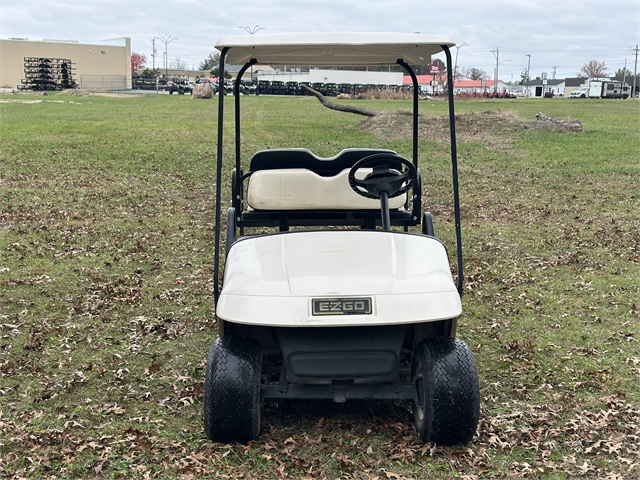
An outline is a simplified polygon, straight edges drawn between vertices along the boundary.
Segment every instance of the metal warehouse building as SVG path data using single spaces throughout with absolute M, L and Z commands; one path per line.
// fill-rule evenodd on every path
M 262 65 L 253 67 L 257 73 L 257 80 L 282 81 L 286 82 L 291 81 L 316 83 L 314 82 L 329 83 L 373 84 L 394 85 L 399 86 L 403 85 L 403 72 L 397 72 L 354 71 L 346 70 L 311 69 L 307 72 L 267 72 Z
M 56 59 L 67 59 L 71 61 L 73 79 L 79 88 L 109 90 L 132 88 L 131 62 L 131 43 L 130 38 L 120 38 L 105 41 L 95 44 L 82 44 L 76 41 L 56 40 L 49 40 L 33 41 L 26 39 L 16 39 L 0 40 L 0 87 L 17 88 L 24 85 L 28 75 L 25 71 L 27 59 L 41 58 Z

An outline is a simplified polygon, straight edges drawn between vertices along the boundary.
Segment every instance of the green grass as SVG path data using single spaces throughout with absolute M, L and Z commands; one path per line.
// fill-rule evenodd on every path
M 632 478 L 639 476 L 640 354 L 638 327 L 640 216 L 639 201 L 640 116 L 637 102 L 559 99 L 462 101 L 455 105 L 460 116 L 492 111 L 530 122 L 538 111 L 555 118 L 582 120 L 583 133 L 552 133 L 501 127 L 491 121 L 478 126 L 482 135 L 459 143 L 466 287 L 458 333 L 471 347 L 479 367 L 483 404 L 479 434 L 468 447 L 451 449 L 420 444 L 413 429 L 407 404 L 352 402 L 342 405 L 323 402 L 286 402 L 266 406 L 261 437 L 247 446 L 210 444 L 204 436 L 201 415 L 205 355 L 217 331 L 213 317 L 213 238 L 217 102 L 165 95 L 124 98 L 54 94 L 2 96 L 7 100 L 44 100 L 40 103 L 1 103 L 0 177 L 0 477 L 32 478 L 257 477 L 441 477 L 526 475 L 549 480 L 574 476 Z M 311 98 L 244 97 L 243 102 L 243 162 L 257 149 L 302 146 L 327 157 L 351 146 L 391 148 L 410 157 L 410 138 L 360 127 L 361 117 L 328 110 Z M 425 138 L 420 147 L 426 208 L 434 213 L 437 233 L 454 252 L 448 146 Z M 404 101 L 368 101 L 365 107 L 392 112 L 411 108 Z M 446 116 L 446 102 L 424 102 L 420 113 Z M 228 139 L 234 135 L 231 96 L 226 107 Z M 225 163 L 231 164 L 235 147 L 225 144 Z

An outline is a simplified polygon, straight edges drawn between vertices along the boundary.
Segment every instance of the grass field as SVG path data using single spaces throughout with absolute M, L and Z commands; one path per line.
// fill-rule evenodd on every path
M 640 477 L 640 268 L 640 111 L 638 102 L 558 99 L 462 101 L 457 103 L 465 279 L 464 312 L 457 331 L 475 354 L 481 380 L 482 412 L 477 437 L 466 447 L 450 448 L 422 444 L 414 431 L 409 405 L 398 403 L 285 402 L 265 406 L 261 436 L 249 445 L 215 445 L 206 440 L 201 419 L 205 356 L 217 332 L 213 311 L 213 236 L 217 101 L 193 101 L 183 96 L 102 97 L 58 94 L 42 95 L 1 95 L 0 216 L 0 478 L 236 478 L 240 477 L 373 478 L 495 478 L 517 476 L 550 479 L 575 477 L 625 479 Z M 407 116 L 362 122 L 361 117 L 327 110 L 312 98 L 245 97 L 243 160 L 259 149 L 306 146 L 319 155 L 332 156 L 345 147 L 385 147 L 410 157 Z M 454 252 L 449 156 L 440 126 L 446 102 L 425 102 L 420 105 L 426 121 L 419 150 L 425 194 L 424 209 L 434 213 L 436 232 Z M 531 121 L 539 110 L 554 118 L 582 120 L 582 133 L 525 132 L 516 120 Z M 411 108 L 404 101 L 366 101 L 367 108 L 393 112 Z M 229 96 L 227 135 L 234 134 Z M 225 144 L 226 162 L 232 162 L 233 144 Z

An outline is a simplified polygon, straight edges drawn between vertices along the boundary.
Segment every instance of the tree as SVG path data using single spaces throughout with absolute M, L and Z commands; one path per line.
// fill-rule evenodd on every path
M 211 69 L 210 74 L 211 76 L 216 78 L 219 77 L 219 66 L 215 66 L 215 67 Z M 231 79 L 232 77 L 231 73 L 227 70 L 225 70 L 225 78 L 227 79 Z
M 212 70 L 215 66 L 219 65 L 220 53 L 217 51 L 211 53 L 200 63 L 199 68 L 201 70 Z
M 632 78 L 633 74 L 630 70 L 625 67 L 624 67 L 617 70 L 616 71 L 614 75 L 616 77 L 621 77 Z
M 146 68 L 143 70 L 141 75 L 144 77 L 156 77 L 161 75 L 161 71 L 158 67 L 154 68 L 156 69 Z
M 474 67 L 466 67 L 461 70 L 463 75 L 468 78 L 472 80 L 488 80 L 488 75 L 484 70 Z
M 433 76 L 436 81 L 440 84 L 445 84 L 447 81 L 447 68 L 445 63 L 441 59 L 435 58 L 437 59 L 433 59 L 431 64 L 419 65 L 410 66 L 416 75 L 429 75 Z M 405 71 L 399 67 L 393 68 L 389 71 Z M 384 71 L 388 71 L 388 67 L 384 67 Z M 434 70 L 438 71 L 434 73 Z M 435 69 L 432 67 L 436 67 Z
M 186 69 L 186 61 L 184 61 L 179 57 L 176 58 L 170 62 L 170 68 L 175 69 L 182 70 Z
M 577 74 L 578 77 L 599 78 L 607 76 L 607 69 L 604 61 L 600 62 L 594 59 L 583 66 L 581 70 Z
M 132 52 L 131 55 L 131 65 L 132 75 L 135 74 L 136 70 L 144 68 L 146 65 L 147 57 L 143 54 Z
M 431 67 L 437 67 L 437 73 L 435 73 L 435 79 L 439 85 L 445 85 L 448 79 L 447 75 L 447 71 L 446 64 L 440 59 L 435 58 L 432 62 Z
M 529 73 L 527 69 L 524 69 L 521 73 L 521 79 L 519 83 L 521 85 L 525 85 L 529 83 L 531 79 Z

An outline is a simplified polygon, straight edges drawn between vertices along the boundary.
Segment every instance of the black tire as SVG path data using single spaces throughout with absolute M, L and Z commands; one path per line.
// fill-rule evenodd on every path
M 480 405 L 479 383 L 475 360 L 467 345 L 461 339 L 444 337 L 425 339 L 419 344 L 414 353 L 412 363 L 412 377 L 418 397 L 412 406 L 416 428 L 423 441 L 444 445 L 466 444 L 471 440 L 476 431 L 479 419 Z
M 260 430 L 261 408 L 260 390 L 262 351 L 260 343 L 253 338 L 238 336 L 228 336 L 216 339 L 210 348 L 207 361 L 204 397 L 204 424 L 207 437 L 214 442 L 229 443 L 236 442 L 245 443 L 256 438 Z

